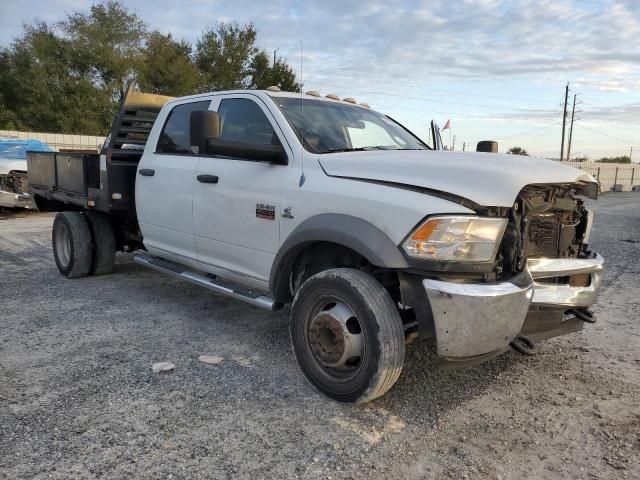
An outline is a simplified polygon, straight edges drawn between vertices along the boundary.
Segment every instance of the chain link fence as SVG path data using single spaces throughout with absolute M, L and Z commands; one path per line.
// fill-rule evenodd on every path
M 626 164 L 604 163 L 590 162 L 562 162 L 563 164 L 583 170 L 590 174 L 598 180 L 601 192 L 615 191 L 630 191 L 635 187 L 640 188 L 640 164 Z M 617 189 L 614 187 L 618 185 Z

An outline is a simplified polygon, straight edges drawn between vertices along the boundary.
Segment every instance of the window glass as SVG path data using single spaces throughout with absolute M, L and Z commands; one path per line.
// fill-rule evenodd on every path
M 364 148 L 372 145 L 387 146 L 393 148 L 397 143 L 405 147 L 406 143 L 402 138 L 397 138 L 397 141 L 393 139 L 389 133 L 382 127 L 370 121 L 364 120 L 355 126 L 347 126 L 346 128 L 349 134 L 352 148 Z
M 258 104 L 252 100 L 248 99 L 236 98 L 238 99 L 226 99 L 221 102 L 218 112 L 220 117 L 221 127 L 220 139 L 246 143 L 258 145 L 278 144 L 280 143 L 270 122 Z
M 171 111 L 160 135 L 156 151 L 159 153 L 176 154 L 194 154 L 190 143 L 190 113 L 196 110 L 207 110 L 210 104 L 210 100 L 204 101 L 194 102 L 178 105 Z
M 315 153 L 327 153 L 343 151 L 368 150 L 415 150 L 430 149 L 427 145 L 405 128 L 390 118 L 373 110 L 360 106 L 326 100 L 306 99 L 302 102 L 300 98 L 280 96 L 273 96 L 273 100 L 280 108 L 300 139 L 304 141 L 304 148 Z

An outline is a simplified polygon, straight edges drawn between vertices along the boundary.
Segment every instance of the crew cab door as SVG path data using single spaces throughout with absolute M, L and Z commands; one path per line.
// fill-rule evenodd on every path
M 191 147 L 190 134 L 190 115 L 192 111 L 208 109 L 212 100 L 206 100 L 193 100 L 175 105 L 166 116 L 157 120 L 164 123 L 158 135 L 151 135 L 142 157 L 138 166 L 136 182 L 136 211 L 145 246 L 151 253 L 167 258 L 179 261 L 185 258 L 195 260 L 197 256 L 195 246 L 193 229 L 192 198 L 195 171 L 198 160 Z
M 281 198 L 286 179 L 292 170 L 291 165 L 278 165 L 267 162 L 220 156 L 203 156 L 198 159 L 195 175 L 193 210 L 195 240 L 199 261 L 260 282 L 268 281 L 270 269 L 279 245 L 279 227 L 282 210 Z M 220 117 L 220 139 L 261 145 L 279 142 L 284 145 L 290 159 L 292 154 L 278 125 L 261 98 L 251 94 L 222 95 L 216 108 Z

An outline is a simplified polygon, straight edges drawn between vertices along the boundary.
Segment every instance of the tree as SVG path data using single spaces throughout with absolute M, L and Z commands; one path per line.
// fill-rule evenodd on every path
M 524 149 L 520 147 L 516 146 L 515 147 L 511 147 L 507 152 L 509 154 L 518 155 L 529 156 L 528 152 Z
M 70 14 L 67 19 L 58 24 L 68 40 L 73 57 L 73 66 L 81 76 L 88 75 L 96 85 L 112 95 L 113 99 L 117 100 L 130 84 L 136 81 L 136 65 L 143 56 L 144 44 L 147 28 L 144 22 L 134 13 L 129 12 L 123 4 L 113 0 L 107 0 L 90 7 L 89 13 L 77 12 Z
M 145 46 L 145 53 L 144 58 L 140 63 L 137 82 L 141 89 L 146 92 L 174 96 L 181 96 L 195 93 L 199 80 L 199 73 L 191 58 L 191 47 L 188 42 L 174 40 L 170 34 L 166 35 L 155 31 L 148 34 Z
M 26 27 L 23 37 L 15 41 L 10 48 L 3 51 L 0 78 L 0 97 L 4 112 L 1 119 L 8 123 L 0 124 L 14 128 L 41 131 L 98 134 L 108 127 L 111 114 L 104 109 L 110 107 L 109 99 L 102 98 L 100 91 L 89 78 L 84 77 L 71 67 L 73 55 L 66 40 L 57 36 L 53 28 L 43 23 L 38 23 L 34 26 Z
M 8 46 L 0 47 L 0 128 L 37 131 L 103 135 L 107 133 L 120 98 L 130 84 L 154 93 L 176 96 L 221 89 L 265 88 L 270 85 L 278 85 L 284 90 L 295 90 L 299 88 L 292 69 L 279 58 L 271 67 L 265 52 L 256 47 L 256 30 L 253 24 L 221 23 L 204 33 L 193 48 L 190 43 L 156 31 L 150 31 L 140 17 L 115 0 L 103 0 L 86 10 L 70 13 L 63 21 L 53 24 L 38 22 L 24 27 L 23 34 Z
M 604 163 L 620 163 L 627 164 L 631 162 L 631 160 L 629 156 L 625 155 L 624 156 L 612 157 L 604 157 L 594 161 Z
M 224 23 L 218 23 L 215 28 L 204 32 L 196 44 L 195 63 L 201 73 L 201 80 L 198 90 L 203 91 L 244 89 L 251 85 L 251 67 L 252 61 L 258 50 L 255 46 L 256 30 L 252 23 L 242 26 L 235 22 L 230 24 Z
M 254 56 L 251 66 L 251 84 L 250 88 L 257 89 L 265 89 L 271 86 L 278 86 L 282 91 L 300 92 L 300 84 L 296 81 L 296 77 L 291 67 L 280 59 L 276 58 L 274 63 L 271 67 L 269 64 L 269 58 L 265 51 L 260 51 Z

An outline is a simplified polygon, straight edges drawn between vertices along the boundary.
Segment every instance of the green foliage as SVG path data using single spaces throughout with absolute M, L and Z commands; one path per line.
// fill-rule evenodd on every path
M 282 91 L 300 92 L 300 84 L 296 81 L 296 77 L 291 67 L 280 59 L 276 59 L 274 64 L 270 66 L 270 61 L 266 52 L 262 51 L 256 54 L 251 65 L 251 76 L 252 82 L 250 88 L 257 89 L 265 89 L 271 86 L 278 86 Z
M 625 155 L 624 156 L 612 157 L 604 157 L 594 161 L 597 161 L 595 162 L 608 163 L 618 163 L 627 164 L 631 162 L 631 160 L 629 156 Z
M 200 74 L 191 59 L 191 47 L 186 41 L 177 41 L 172 38 L 171 34 L 165 35 L 159 32 L 151 32 L 147 37 L 144 57 L 139 65 L 137 81 L 142 91 L 159 94 L 174 96 L 182 96 L 194 93 L 198 85 Z
M 516 146 L 515 147 L 511 147 L 507 152 L 509 154 L 518 155 L 529 156 L 528 152 L 524 149 L 520 147 Z
M 254 44 L 256 39 L 256 30 L 253 23 L 241 28 L 237 23 L 226 24 L 220 22 L 216 27 L 205 32 L 196 44 L 195 63 L 202 75 L 199 91 L 226 90 L 241 89 L 250 87 L 250 71 L 251 61 L 258 51 Z
M 193 48 L 189 43 L 148 28 L 138 15 L 129 11 L 122 3 L 112 0 L 104 0 L 83 11 L 71 13 L 63 21 L 52 25 L 40 22 L 25 27 L 22 36 L 6 47 L 0 47 L 0 129 L 23 130 L 103 135 L 107 133 L 120 97 L 129 85 L 139 86 L 143 91 L 174 96 L 224 89 L 265 88 L 277 84 L 284 90 L 298 91 L 299 87 L 292 69 L 279 59 L 272 66 L 266 53 L 255 46 L 257 30 L 253 24 L 220 23 L 205 32 Z

